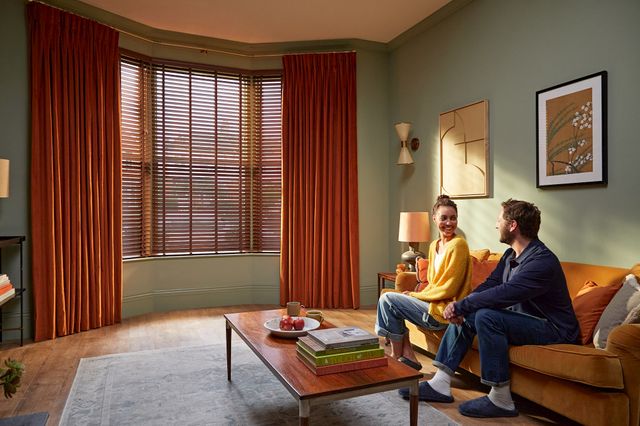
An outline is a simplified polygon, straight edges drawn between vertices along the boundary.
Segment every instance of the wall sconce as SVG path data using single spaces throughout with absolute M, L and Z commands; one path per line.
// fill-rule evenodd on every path
M 416 151 L 418 148 L 420 143 L 418 138 L 412 138 L 409 142 L 409 134 L 411 127 L 411 123 L 405 122 L 400 122 L 395 124 L 396 131 L 401 143 L 401 148 L 397 163 L 399 165 L 404 165 L 413 164 L 414 161 L 408 148 L 410 146 L 412 151 Z
M 9 160 L 5 159 L 0 159 L 0 198 L 9 198 Z

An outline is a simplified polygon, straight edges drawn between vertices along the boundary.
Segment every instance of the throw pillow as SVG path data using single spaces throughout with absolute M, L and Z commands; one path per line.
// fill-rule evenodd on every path
M 622 324 L 635 324 L 640 323 L 640 304 L 639 304 L 633 308 L 629 313 L 625 319 Z
M 481 262 L 487 260 L 490 255 L 490 250 L 488 249 L 480 249 L 478 250 L 470 250 L 470 255 L 476 259 Z
M 626 277 L 620 289 L 615 295 L 606 308 L 603 313 L 595 328 L 594 337 L 594 346 L 601 349 L 605 349 L 607 339 L 609 334 L 614 328 L 623 323 L 632 310 L 640 303 L 640 286 L 635 275 L 629 273 Z
M 577 318 L 579 323 L 581 334 L 581 342 L 583 345 L 587 344 L 592 340 L 595 328 L 603 312 L 616 293 L 620 289 L 621 285 L 599 286 L 592 281 L 588 281 L 584 285 L 578 292 L 572 303 Z
M 471 288 L 474 289 L 478 286 L 483 283 L 496 267 L 500 261 L 495 260 L 491 260 L 479 261 L 474 257 L 473 258 L 471 285 Z
M 416 259 L 416 268 L 418 283 L 416 287 L 415 291 L 418 292 L 422 291 L 428 284 L 428 279 L 427 275 L 429 263 L 429 260 L 424 258 L 420 257 Z

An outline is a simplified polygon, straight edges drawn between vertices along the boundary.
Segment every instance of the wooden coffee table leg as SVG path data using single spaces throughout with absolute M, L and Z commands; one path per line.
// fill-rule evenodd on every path
M 418 414 L 418 406 L 419 402 L 418 395 L 419 389 L 418 385 L 419 383 L 417 379 L 416 381 L 411 384 L 410 389 L 410 426 L 417 426 Z
M 226 327 L 226 349 L 227 369 L 227 373 L 228 381 L 231 381 L 231 328 L 230 324 L 226 321 L 225 323 Z
M 309 400 L 299 400 L 299 425 L 302 426 L 309 426 L 310 404 Z

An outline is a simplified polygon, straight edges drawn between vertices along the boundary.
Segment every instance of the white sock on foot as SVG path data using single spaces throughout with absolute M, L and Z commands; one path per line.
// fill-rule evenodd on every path
M 451 396 L 451 376 L 444 371 L 439 369 L 436 370 L 435 376 L 431 379 L 426 382 L 436 391 L 447 396 Z
M 492 386 L 490 393 L 489 392 L 488 397 L 494 405 L 507 410 L 514 410 L 515 408 L 514 402 L 513 402 L 510 390 L 509 384 L 501 386 Z

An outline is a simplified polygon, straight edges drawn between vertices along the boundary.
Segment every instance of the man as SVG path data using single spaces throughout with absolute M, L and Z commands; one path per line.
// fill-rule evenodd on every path
M 577 343 L 579 335 L 579 326 L 572 307 L 563 271 L 557 258 L 537 237 L 540 224 L 540 210 L 529 202 L 510 199 L 503 203 L 496 227 L 500 235 L 500 241 L 509 245 L 496 268 L 484 283 L 462 300 L 448 304 L 444 311 L 444 317 L 450 322 L 433 363 L 438 369 L 433 379 L 420 383 L 419 392 L 420 401 L 453 402 L 450 385 L 451 377 L 473 342 L 474 336 L 478 336 L 481 367 L 481 382 L 492 387 L 490 393 L 486 396 L 459 404 L 460 414 L 473 417 L 514 417 L 518 415 L 512 399 L 510 390 L 508 349 L 509 345 Z M 400 395 L 409 398 L 409 389 L 400 389 Z

